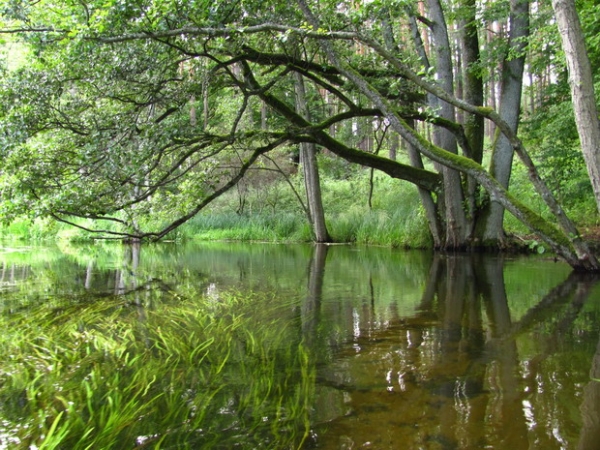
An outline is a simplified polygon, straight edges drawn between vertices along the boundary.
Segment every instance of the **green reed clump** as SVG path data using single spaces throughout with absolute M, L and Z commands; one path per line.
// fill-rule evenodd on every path
M 371 179 L 369 170 L 352 170 L 344 164 L 339 165 L 325 158 L 321 182 L 324 210 L 330 233 L 336 242 L 350 242 L 398 247 L 431 247 L 431 241 L 416 188 L 378 173 Z M 214 201 L 197 215 L 167 236 L 168 240 L 218 240 L 288 242 L 309 242 L 313 240 L 312 231 L 298 197 L 306 203 L 301 172 L 288 181 L 278 179 L 257 183 L 241 190 L 232 189 Z M 55 237 L 59 240 L 78 241 L 91 240 L 95 235 L 78 228 L 65 226 L 55 222 L 39 220 L 35 222 L 18 221 L 9 228 L 0 228 L 0 236 L 11 236 L 23 239 L 35 239 L 39 236 Z M 173 217 L 156 214 L 140 220 L 139 225 L 144 229 L 161 229 L 171 221 Z M 77 223 L 87 228 L 94 228 L 100 225 L 87 220 L 73 219 Z M 290 187 L 290 183 L 294 186 L 295 194 Z M 99 228 L 107 228 L 106 223 Z
M 142 308 L 117 299 L 84 305 L 50 306 L 1 316 L 0 354 L 3 364 L 0 370 L 0 442 L 16 449 L 161 448 L 298 448 L 308 433 L 309 401 L 315 377 L 305 349 L 294 331 L 277 323 L 278 309 L 262 298 L 243 299 L 236 295 L 228 294 L 203 300 L 180 299 L 178 304 L 158 304 L 150 308 Z M 260 303 L 260 317 L 256 316 L 256 302 Z
M 330 231 L 335 241 L 380 245 L 392 247 L 423 248 L 431 247 L 431 240 L 426 221 L 418 205 L 414 205 L 413 209 L 404 208 L 396 210 L 380 209 L 351 208 L 345 212 L 340 214 L 330 222 Z
M 206 240 L 266 241 L 274 242 L 283 241 L 307 241 L 311 240 L 310 228 L 306 234 L 306 218 L 302 215 L 284 211 L 276 213 L 258 213 L 251 215 L 241 215 L 231 212 L 222 211 L 217 213 L 213 212 L 202 213 L 183 226 L 178 237 L 191 239 Z

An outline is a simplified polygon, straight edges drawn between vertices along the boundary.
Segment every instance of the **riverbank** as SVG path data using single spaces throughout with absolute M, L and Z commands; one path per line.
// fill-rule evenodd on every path
M 341 168 L 327 166 L 322 181 L 323 201 L 329 233 L 334 242 L 400 248 L 426 249 L 434 247 L 420 199 L 415 187 L 377 174 L 371 179 L 367 171 L 345 172 Z M 312 241 L 312 233 L 304 210 L 299 200 L 302 196 L 303 181 L 297 176 L 287 181 L 272 181 L 268 184 L 248 183 L 221 196 L 193 218 L 166 236 L 166 240 L 181 242 L 188 241 L 248 241 L 301 243 Z M 47 219 L 18 218 L 10 223 L 0 225 L 0 238 L 30 242 L 61 240 L 76 242 L 92 242 L 99 239 L 115 239 L 114 235 L 87 231 L 98 228 L 109 231 L 121 231 L 107 222 L 98 223 L 90 220 L 74 219 L 79 228 Z M 547 249 L 543 243 L 507 213 L 505 220 L 507 238 L 503 251 L 544 253 Z M 596 248 L 600 249 L 600 226 L 595 222 L 596 214 L 591 212 L 595 204 L 573 206 L 567 212 L 577 224 L 583 235 Z M 514 194 L 532 207 L 540 215 L 550 218 L 544 205 L 540 203 L 528 184 L 517 174 L 513 182 Z M 145 231 L 161 230 L 181 213 L 152 215 L 137 223 Z

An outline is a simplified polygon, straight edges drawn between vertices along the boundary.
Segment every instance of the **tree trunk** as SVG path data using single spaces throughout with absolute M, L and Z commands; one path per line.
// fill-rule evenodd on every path
M 521 108 L 521 102 L 525 55 L 526 38 L 529 33 L 529 0 L 511 0 L 510 28 L 509 41 L 509 52 L 514 52 L 518 57 L 509 58 L 505 61 L 502 70 L 502 74 L 499 115 L 506 122 L 516 136 Z M 490 201 L 481 213 L 480 221 L 477 233 L 483 244 L 495 246 L 499 245 L 504 239 L 503 221 L 504 217 L 504 207 L 497 202 Z M 513 147 L 507 136 L 501 133 L 497 133 L 494 145 L 490 170 L 491 175 L 507 190 L 509 184 L 514 153 Z
M 331 240 L 326 226 L 320 186 L 320 180 L 316 155 L 316 146 L 312 143 L 302 143 L 300 146 L 300 161 L 303 169 L 306 189 L 307 199 L 310 215 L 309 219 L 313 230 L 315 241 L 318 243 L 330 242 Z M 304 82 L 301 74 L 295 73 L 295 82 L 296 109 L 303 118 L 310 120 L 310 114 L 307 106 Z
M 460 173 L 445 165 L 442 169 L 444 188 L 444 197 L 446 229 L 445 247 L 451 249 L 458 249 L 466 247 L 468 243 L 468 231 L 466 216 L 463 206 L 464 199 Z M 454 80 L 450 44 L 443 12 L 439 0 L 428 0 L 429 11 L 431 19 L 431 29 L 436 51 L 436 71 L 442 87 L 446 92 L 453 94 L 454 86 Z M 434 141 L 436 145 L 452 153 L 457 153 L 457 146 L 455 136 L 448 130 L 437 126 L 434 133 Z M 436 102 L 429 105 L 435 110 L 439 110 L 440 117 L 455 122 L 455 111 L 452 105 L 442 100 L 436 99 Z
M 574 0 L 551 0 L 560 33 L 569 73 L 569 78 L 577 128 L 583 154 L 594 193 L 598 210 L 600 213 L 600 124 L 595 97 L 591 66 L 585 44 L 580 22 L 577 13 Z
M 434 200 L 431 192 L 422 188 L 418 188 L 419 195 L 423 206 L 435 249 L 439 249 L 443 247 L 443 226 L 440 220 L 438 206 Z M 421 156 L 416 147 L 409 142 L 407 142 L 407 150 L 410 162 L 413 167 L 423 169 L 424 167 Z M 408 122 L 408 125 L 414 128 L 414 122 Z
M 463 68 L 463 92 L 465 101 L 475 106 L 483 106 L 484 92 L 483 79 L 477 67 L 480 62 L 480 56 L 478 32 L 476 16 L 476 0 L 464 0 L 460 9 L 460 49 L 462 54 Z M 470 152 L 468 156 L 479 164 L 482 163 L 484 139 L 485 133 L 483 116 L 465 112 L 463 125 Z M 470 217 L 475 217 L 476 205 L 476 199 L 478 191 L 478 184 L 472 177 L 468 177 L 466 194 L 468 213 Z

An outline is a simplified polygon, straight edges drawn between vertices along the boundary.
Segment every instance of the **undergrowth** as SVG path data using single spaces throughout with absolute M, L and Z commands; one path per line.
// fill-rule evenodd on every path
M 373 179 L 373 191 L 369 203 L 369 170 L 344 167 L 329 161 L 322 172 L 321 187 L 327 227 L 334 242 L 380 245 L 394 247 L 421 248 L 431 247 L 432 243 L 427 224 L 417 191 L 413 185 L 376 173 Z M 281 178 L 265 183 L 247 183 L 224 194 L 186 223 L 165 237 L 169 240 L 213 240 L 291 242 L 310 242 L 313 238 L 304 205 L 298 200 L 305 197 L 301 173 L 290 177 L 288 181 Z M 98 234 L 49 220 L 38 219 L 30 221 L 24 219 L 0 227 L 0 238 L 33 241 L 56 239 L 74 241 L 88 241 L 98 238 Z M 511 182 L 511 192 L 545 218 L 554 221 L 548 208 L 532 188 L 524 170 L 516 163 Z M 584 196 L 567 204 L 567 212 L 580 227 L 596 227 L 596 216 L 594 199 Z M 531 231 L 507 213 L 505 217 L 505 229 L 509 234 L 526 235 Z M 160 229 L 169 223 L 169 217 L 145 217 L 142 222 L 144 229 Z M 74 220 L 85 228 L 93 228 L 99 225 L 90 221 Z M 104 222 L 100 228 L 111 230 Z

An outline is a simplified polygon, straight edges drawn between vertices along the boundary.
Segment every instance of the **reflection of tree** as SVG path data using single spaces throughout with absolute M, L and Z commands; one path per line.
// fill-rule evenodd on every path
M 507 448 L 519 448 L 528 441 L 528 427 L 544 421 L 543 417 L 536 417 L 537 412 L 527 398 L 527 393 L 539 389 L 535 384 L 543 359 L 556 353 L 559 349 L 558 338 L 571 328 L 597 279 L 585 274 L 571 273 L 565 281 L 552 290 L 517 322 L 512 321 L 505 288 L 503 259 L 484 257 L 475 256 L 447 257 L 443 259 L 444 270 L 435 269 L 438 279 L 430 279 L 429 295 L 435 290 L 439 302 L 435 309 L 441 322 L 440 355 L 433 368 L 444 372 L 445 383 L 442 387 L 447 397 L 453 397 L 456 401 L 443 404 L 440 411 L 441 427 L 444 439 L 464 447 L 477 444 L 475 438 L 485 428 L 495 431 L 493 438 Z M 516 338 L 542 324 L 550 330 L 538 338 L 546 353 L 528 362 L 528 374 L 520 366 Z M 487 340 L 483 333 L 481 301 L 486 313 L 488 330 Z M 590 425 L 589 429 L 598 434 L 598 428 Z M 560 306 L 563 313 L 557 319 L 557 312 Z M 423 304 L 432 304 L 431 300 L 425 299 Z M 481 438 L 488 439 L 492 437 L 487 434 Z
M 462 448 L 475 445 L 481 435 L 481 424 L 485 419 L 489 396 L 484 390 L 486 372 L 485 343 L 482 321 L 482 286 L 499 284 L 496 278 L 500 274 L 500 286 L 502 279 L 502 265 L 500 261 L 487 259 L 490 270 L 478 271 L 482 267 L 476 256 L 443 255 L 434 258 L 430 272 L 431 276 L 425 289 L 421 304 L 421 315 L 427 314 L 431 317 L 436 317 L 440 324 L 438 333 L 433 344 L 439 348 L 434 360 L 422 360 L 432 375 L 426 383 L 427 389 L 439 408 L 439 432 L 432 438 L 448 445 L 454 446 L 458 445 Z M 497 293 L 498 301 L 506 301 L 503 286 L 501 291 Z M 424 341 L 423 346 L 429 346 L 433 343 Z
M 85 278 L 84 287 L 86 290 L 90 290 L 92 283 L 93 271 L 94 263 L 93 259 L 90 259 L 86 268 L 86 274 Z
M 516 323 L 512 325 L 511 335 L 517 335 L 531 329 L 538 324 L 551 320 L 556 316 L 558 311 L 567 303 L 570 297 L 575 295 L 570 313 L 562 325 L 563 328 L 573 321 L 588 296 L 591 289 L 597 282 L 597 278 L 593 276 L 589 276 L 578 272 L 572 272 L 565 281 L 560 284 L 553 289 L 539 302 L 527 311 L 525 315 Z
M 129 290 L 136 291 L 138 286 L 137 273 L 140 260 L 141 244 L 138 242 L 133 242 L 128 244 L 123 244 L 124 252 L 122 267 L 116 271 L 115 290 L 115 295 L 123 295 Z
M 148 276 L 144 271 L 140 271 L 141 252 L 142 246 L 140 242 L 132 242 L 123 245 L 123 255 L 121 263 L 121 267 L 114 271 L 114 284 L 113 295 L 128 296 L 132 297 L 131 304 L 141 307 L 147 302 L 153 292 L 159 292 L 162 294 L 167 294 L 174 297 L 178 297 L 177 291 L 166 280 L 152 276 Z M 141 293 L 145 294 L 143 300 Z
M 31 272 L 31 268 L 26 265 L 17 265 L 13 263 L 9 267 L 5 261 L 3 261 L 2 266 L 0 270 L 0 287 L 11 286 L 16 286 L 17 282 L 25 280 L 30 276 Z
M 309 347 L 313 346 L 319 323 L 321 296 L 322 298 L 323 283 L 325 267 L 329 246 L 325 244 L 315 244 L 311 259 L 310 259 L 307 271 L 308 277 L 307 296 L 302 307 L 302 328 L 303 336 Z
M 540 375 L 540 364 L 546 357 L 559 358 L 562 333 L 571 329 L 595 281 L 574 273 L 516 321 L 512 318 L 505 287 L 503 258 L 477 255 L 435 255 L 417 312 L 411 316 L 394 315 L 388 323 L 363 333 L 354 346 L 340 353 L 332 366 L 321 370 L 321 384 L 328 387 L 328 400 L 334 399 L 331 388 L 344 394 L 346 406 L 360 421 L 338 417 L 329 427 L 331 435 L 344 436 L 359 447 L 361 436 L 369 436 L 368 422 L 390 423 L 385 433 L 375 445 L 386 448 L 401 440 L 405 448 L 480 448 L 499 445 L 503 448 L 522 448 L 532 442 L 539 448 L 557 443 L 554 426 L 566 433 L 571 424 L 551 403 L 557 399 L 550 384 L 554 378 L 557 383 L 568 383 L 569 371 L 558 372 L 547 366 Z M 600 383 L 589 382 L 590 400 L 586 399 L 581 407 L 585 423 L 580 440 L 590 442 L 599 438 L 597 421 L 600 396 Z M 526 340 L 522 339 L 523 333 L 537 337 L 534 346 L 542 348 L 531 361 L 519 353 Z M 547 392 L 541 393 L 541 378 L 548 379 Z M 594 362 L 600 367 L 600 345 Z
M 529 362 L 527 379 L 529 391 L 543 389 L 544 370 L 543 365 L 544 361 L 559 351 L 561 343 L 559 337 L 571 331 L 575 321 L 594 287 L 598 282 L 598 276 L 572 272 L 565 281 L 548 293 L 538 304 L 533 307 L 517 322 L 512 325 L 510 339 L 514 339 L 518 335 L 544 325 L 548 330 L 545 334 L 537 337 L 543 342 L 544 352 Z M 582 425 L 578 447 L 580 450 L 595 449 L 600 441 L 600 384 L 597 380 L 600 376 L 600 344 L 598 344 L 590 372 L 590 381 L 583 390 L 583 401 L 581 405 Z M 551 377 L 551 382 L 560 385 L 562 381 Z M 536 410 L 532 409 L 529 414 L 534 415 L 533 420 L 538 420 L 535 416 Z M 559 390 L 559 386 L 553 387 L 548 390 Z M 562 407 L 568 408 L 569 404 Z
M 476 266 L 479 295 L 483 298 L 489 322 L 490 337 L 482 351 L 489 352 L 492 362 L 487 369 L 488 383 L 496 388 L 494 394 L 491 398 L 495 421 L 494 427 L 506 448 L 517 448 L 527 441 L 527 428 L 522 406 L 523 392 L 519 382 L 519 359 L 515 340 L 502 339 L 511 332 L 512 321 L 505 288 L 504 277 L 504 266 L 502 258 L 487 258 L 477 261 Z
M 586 450 L 596 448 L 600 442 L 600 342 L 599 342 L 594 355 L 590 372 L 590 381 L 585 387 L 583 391 L 583 401 L 581 406 L 582 422 L 583 422 L 578 445 L 578 450 Z

